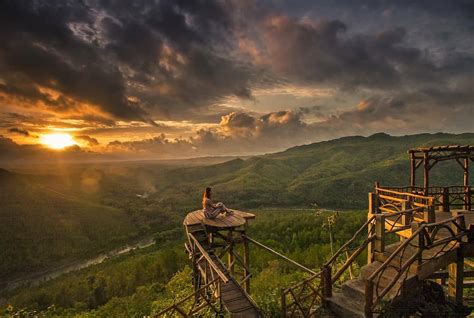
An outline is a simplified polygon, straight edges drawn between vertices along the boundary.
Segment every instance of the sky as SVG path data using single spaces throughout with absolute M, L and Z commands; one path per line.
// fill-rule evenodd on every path
M 474 2 L 467 0 L 296 0 L 288 1 L 218 0 L 172 0 L 88 1 L 1 0 L 0 5 L 0 160 L 46 160 L 52 156 L 81 160 L 89 158 L 160 159 L 231 155 L 250 155 L 277 151 L 298 145 L 352 135 L 369 135 L 379 132 L 400 135 L 428 132 L 474 132 Z M 66 140 L 64 144 L 51 144 L 46 141 L 57 135 Z

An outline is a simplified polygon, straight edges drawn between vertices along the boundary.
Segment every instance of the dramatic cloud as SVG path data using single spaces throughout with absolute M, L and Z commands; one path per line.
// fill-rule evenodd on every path
M 18 128 L 14 127 L 16 128 L 12 128 L 8 129 L 9 132 L 19 134 L 25 136 L 30 136 L 30 133 L 26 130 Z
M 97 139 L 86 135 L 77 135 L 79 136 L 74 136 L 74 139 L 77 140 L 84 142 L 89 146 L 95 146 L 99 145 L 99 143 Z
M 472 39 L 474 6 L 465 0 L 388 1 L 352 0 L 291 1 L 177 0 L 88 1 L 4 0 L 0 5 L 0 130 L 8 150 L 18 154 L 30 151 L 40 135 L 57 130 L 68 131 L 83 149 L 100 153 L 148 157 L 180 157 L 198 155 L 257 153 L 279 150 L 289 146 L 353 134 L 369 134 L 380 131 L 396 134 L 443 131 L 454 132 L 473 131 L 474 107 L 474 45 Z

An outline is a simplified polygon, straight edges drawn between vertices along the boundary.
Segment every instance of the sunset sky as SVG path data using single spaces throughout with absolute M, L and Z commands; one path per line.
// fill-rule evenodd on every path
M 350 135 L 368 135 L 378 132 L 400 135 L 422 132 L 474 132 L 474 1 L 404 0 L 374 0 L 254 1 L 250 0 L 104 1 L 42 1 L 2 0 L 0 7 L 0 160 L 42 159 L 58 151 L 71 158 L 100 158 L 154 159 L 225 155 L 244 155 L 278 151 L 292 146 Z

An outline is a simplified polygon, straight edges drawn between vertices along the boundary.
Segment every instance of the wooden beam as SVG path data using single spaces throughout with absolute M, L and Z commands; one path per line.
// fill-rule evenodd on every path
M 244 250 L 244 254 L 243 256 L 244 266 L 243 277 L 245 278 L 249 276 L 250 274 L 249 270 L 248 270 L 250 267 L 250 260 L 249 245 L 248 240 L 243 239 Z M 250 279 L 246 279 L 244 283 L 244 287 L 247 294 L 250 294 Z
M 449 276 L 448 283 L 448 296 L 454 303 L 458 305 L 462 305 L 463 287 L 464 284 L 463 279 L 463 271 L 464 263 L 463 248 L 461 245 L 457 250 L 457 254 L 456 261 L 448 266 L 448 272 Z
M 415 153 L 410 153 L 410 164 L 411 162 L 410 170 L 410 184 L 412 187 L 415 186 L 416 182 L 416 160 L 414 154 Z
M 254 244 L 271 253 L 300 268 L 309 273 L 313 275 L 316 275 L 317 273 L 306 267 L 287 257 L 279 253 L 259 242 L 245 235 L 244 234 L 244 238 Z
M 429 160 L 428 153 L 426 152 L 424 152 L 423 164 L 424 174 L 424 189 L 425 193 L 423 194 L 427 195 L 427 193 L 429 185 L 429 168 L 430 170 L 429 164 Z

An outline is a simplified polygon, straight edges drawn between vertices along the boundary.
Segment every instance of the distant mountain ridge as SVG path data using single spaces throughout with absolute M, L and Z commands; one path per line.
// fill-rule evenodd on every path
M 272 205 L 289 206 L 309 206 L 313 204 L 336 208 L 360 208 L 366 206 L 367 194 L 373 187 L 375 181 L 379 181 L 383 184 L 406 185 L 408 181 L 409 162 L 407 150 L 415 147 L 454 144 L 474 144 L 474 133 L 454 134 L 441 133 L 400 136 L 391 136 L 380 132 L 368 137 L 357 136 L 345 137 L 333 140 L 293 147 L 281 152 L 253 157 L 244 161 L 233 160 L 226 163 L 204 167 L 197 167 L 171 170 L 165 179 L 184 180 L 176 185 L 162 181 L 158 187 L 164 191 L 177 194 L 181 197 L 185 197 L 184 188 L 191 204 L 197 200 L 204 186 L 211 186 L 215 188 L 214 193 L 219 199 L 241 207 L 251 207 Z M 432 184 L 462 184 L 462 173 L 455 163 L 442 163 L 433 170 Z

